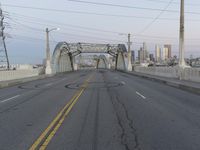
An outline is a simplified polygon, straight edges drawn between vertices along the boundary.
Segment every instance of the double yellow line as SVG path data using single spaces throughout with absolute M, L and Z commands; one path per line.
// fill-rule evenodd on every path
M 88 83 L 92 77 L 91 75 L 83 84 L 81 87 L 70 100 L 58 114 L 54 119 L 44 131 L 39 137 L 33 144 L 29 149 L 30 150 L 45 150 L 57 131 L 63 123 L 65 119 L 70 112 L 74 105 L 75 105 L 79 98 L 87 87 L 88 85 Z

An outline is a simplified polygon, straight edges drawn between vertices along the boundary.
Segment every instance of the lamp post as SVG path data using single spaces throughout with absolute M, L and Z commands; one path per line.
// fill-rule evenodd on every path
M 132 44 L 130 40 L 130 38 L 131 34 L 129 32 L 128 37 L 128 44 L 127 42 L 128 46 L 128 71 L 132 71 L 132 67 L 131 58 L 131 44 Z
M 179 38 L 179 67 L 183 68 L 183 67 L 187 66 L 185 65 L 184 54 L 184 0 L 181 0 L 180 15 L 180 31 L 179 35 L 180 33 Z
M 49 33 L 52 31 L 57 30 L 61 30 L 58 28 L 53 28 L 49 30 L 50 29 L 46 28 L 46 63 L 45 74 L 52 74 L 51 61 L 50 51 L 49 40 Z
M 127 69 L 128 71 L 132 71 L 132 67 L 131 58 L 131 46 L 132 42 L 130 40 L 131 35 L 129 32 L 128 37 L 128 43 L 127 41 L 128 49 L 128 64 Z M 126 35 L 127 37 L 127 34 L 120 33 L 122 34 L 119 35 Z

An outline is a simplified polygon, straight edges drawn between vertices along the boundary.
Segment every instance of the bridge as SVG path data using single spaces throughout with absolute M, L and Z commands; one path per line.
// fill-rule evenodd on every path
M 180 80 L 180 72 L 179 68 L 161 67 L 148 67 L 134 66 L 134 71 L 128 71 L 125 56 L 127 53 L 126 45 L 120 44 L 69 43 L 64 42 L 58 42 L 51 57 L 47 57 L 46 75 L 43 68 L 24 70 L 0 71 L 1 79 L 5 78 L 5 81 L 1 81 L 0 84 L 7 88 L 0 89 L 0 141 L 1 149 L 28 149 L 32 150 L 41 149 L 47 149 L 51 150 L 60 149 L 83 149 L 132 150 L 178 149 L 185 150 L 191 149 L 192 144 L 196 150 L 200 148 L 199 139 L 199 126 L 200 122 L 199 118 L 200 94 L 199 74 L 198 70 L 191 68 L 184 69 L 181 77 L 188 80 Z M 95 67 L 83 70 L 76 67 L 76 59 L 80 59 L 81 54 L 89 55 L 94 54 L 92 57 Z M 106 55 L 110 55 L 114 59 L 113 69 Z
M 58 43 L 53 53 L 51 64 L 50 65 L 52 66 L 47 66 L 47 73 L 54 73 L 52 74 L 69 71 L 74 71 L 74 65 L 75 57 L 82 53 L 89 53 L 108 54 L 115 58 L 115 69 L 118 70 L 126 70 L 124 55 L 127 51 L 126 46 L 123 44 L 101 44 L 81 43 L 71 43 L 62 42 Z M 104 66 L 104 68 L 108 68 L 109 64 L 108 65 L 108 60 L 106 60 L 106 57 L 102 57 L 103 55 L 97 59 L 97 68 L 100 66 Z
M 179 65 L 172 67 L 144 66 L 131 63 L 130 38 L 130 33 L 128 36 L 127 50 L 125 44 L 74 43 L 64 42 L 59 42 L 51 55 L 50 51 L 48 33 L 53 30 L 57 30 L 57 27 L 50 30 L 46 29 L 46 58 L 45 65 L 37 68 L 29 66 L 24 66 L 13 70 L 0 70 L 0 150 L 91 150 L 196 150 L 200 150 L 200 69 L 196 68 L 188 67 L 184 59 L 184 0 L 181 0 Z M 9 63 L 5 43 L 4 29 L 3 22 L 4 17 L 0 8 L 1 35 L 4 45 L 3 51 L 6 52 L 1 58 L 2 62 L 7 62 L 7 68 L 9 69 Z M 135 6 L 113 4 L 109 3 L 93 2 L 77 0 L 73 2 L 94 5 L 125 8 L 136 8 Z M 160 18 L 161 14 L 166 11 L 172 13 L 167 8 L 172 4 L 178 4 L 170 1 L 164 9 L 157 9 L 141 7 L 136 7 L 143 11 L 146 9 L 161 12 L 158 17 L 154 18 L 150 25 Z M 13 5 L 7 5 L 7 6 L 44 11 L 51 11 L 68 12 L 64 10 Z M 91 59 L 93 64 L 82 69 L 84 65 L 80 60 L 82 55 L 86 55 L 85 59 Z M 80 11 L 69 11 L 75 13 L 83 13 Z M 135 17 L 133 16 L 126 16 L 120 15 L 120 17 Z M 95 13 L 93 15 L 102 15 L 107 15 Z M 36 29 L 28 26 L 29 29 Z M 93 13 L 84 12 L 91 15 Z M 113 17 L 119 15 L 109 15 Z M 80 61 L 78 64 L 76 60 Z

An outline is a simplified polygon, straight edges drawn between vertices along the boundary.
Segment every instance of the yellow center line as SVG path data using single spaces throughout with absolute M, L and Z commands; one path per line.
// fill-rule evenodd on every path
M 78 100 L 79 98 L 82 94 L 88 85 L 88 83 L 92 77 L 92 74 L 84 83 L 81 87 L 82 88 L 75 93 L 75 94 L 70 100 L 58 114 L 55 118 L 49 125 L 45 130 L 33 144 L 29 149 L 30 150 L 34 150 L 39 148 L 41 150 L 45 150 L 47 146 L 55 134 L 62 124 L 64 120 L 71 110 Z

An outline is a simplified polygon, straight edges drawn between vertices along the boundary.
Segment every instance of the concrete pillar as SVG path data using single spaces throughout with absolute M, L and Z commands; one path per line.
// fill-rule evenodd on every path
M 179 67 L 183 67 L 184 68 L 186 66 L 184 58 L 184 47 L 185 49 L 184 44 L 184 0 L 181 0 L 180 15 L 180 28 L 179 43 Z
M 128 44 L 127 42 L 128 46 L 128 64 L 127 69 L 128 71 L 132 71 L 132 67 L 131 58 L 131 45 L 130 36 L 131 36 L 129 32 L 128 37 Z
M 70 62 L 71 68 L 71 70 L 74 71 L 74 62 L 73 58 L 72 53 L 67 54 L 69 55 Z
M 48 74 L 52 74 L 51 61 L 50 51 L 49 40 L 49 31 L 47 27 L 46 29 L 46 66 L 45 73 Z

